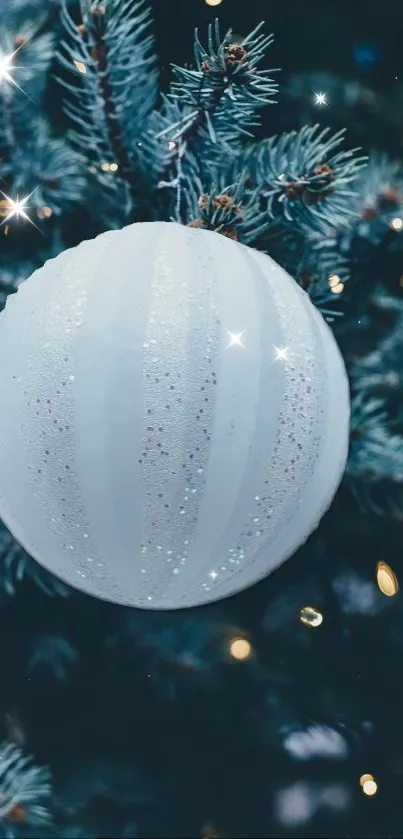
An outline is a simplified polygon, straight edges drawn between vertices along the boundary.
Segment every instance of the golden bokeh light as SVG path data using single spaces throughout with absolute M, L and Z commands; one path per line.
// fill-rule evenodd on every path
M 205 0 L 205 2 L 208 6 L 212 6 L 211 7 L 220 5 L 222 2 L 222 0 Z
M 74 60 L 74 63 L 77 69 L 80 73 L 85 74 L 87 71 L 86 65 L 82 62 L 77 60 Z
M 390 225 L 390 226 L 394 231 L 399 232 L 403 229 L 403 218 L 399 217 L 396 217 L 391 220 Z
M 316 628 L 320 626 L 323 622 L 323 615 L 317 610 L 314 607 L 308 606 L 301 608 L 300 615 L 300 622 L 312 628 Z
M 333 294 L 340 294 L 344 289 L 344 284 L 337 275 L 332 275 L 329 280 L 330 289 Z
M 377 583 L 380 590 L 385 596 L 390 597 L 396 595 L 399 590 L 399 584 L 396 576 L 391 567 L 386 563 L 380 560 L 377 564 L 376 575 Z
M 39 218 L 49 218 L 53 215 L 53 211 L 50 207 L 46 206 L 42 207 L 37 210 L 37 214 Z
M 370 797 L 376 794 L 378 789 L 378 785 L 374 778 L 371 774 L 365 774 L 360 777 L 360 784 L 363 792 L 366 796 Z
M 230 655 L 235 659 L 241 661 L 246 660 L 251 657 L 252 652 L 252 648 L 250 642 L 245 638 L 238 637 L 231 640 L 229 647 Z

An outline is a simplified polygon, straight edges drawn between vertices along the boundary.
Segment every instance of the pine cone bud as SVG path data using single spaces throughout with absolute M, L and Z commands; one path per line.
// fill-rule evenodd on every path
M 231 226 L 223 226 L 222 228 L 217 231 L 218 232 L 222 235 L 226 237 L 235 241 L 238 241 L 239 239 L 237 232 L 235 228 Z
M 362 208 L 361 215 L 362 219 L 366 221 L 373 221 L 378 216 L 378 212 L 375 206 L 369 205 L 367 205 Z
M 226 49 L 226 59 L 229 64 L 234 65 L 238 65 L 246 60 L 248 56 L 248 53 L 242 45 L 235 43 L 233 43 L 228 45 Z
M 199 206 L 201 210 L 207 209 L 206 208 L 208 204 L 208 194 L 204 193 L 200 196 L 198 203 Z
M 225 194 L 222 194 L 215 197 L 213 203 L 216 208 L 222 209 L 226 209 L 233 208 L 235 203 L 233 198 Z
M 301 196 L 303 192 L 304 186 L 297 182 L 292 182 L 287 185 L 285 191 L 286 198 L 290 200 L 298 200 Z
M 195 219 L 187 224 L 188 227 L 191 228 L 203 228 L 205 225 L 203 220 L 201 219 Z
M 379 197 L 378 202 L 381 209 L 385 208 L 386 210 L 390 207 L 396 207 L 400 205 L 403 201 L 403 197 L 396 188 L 392 187 L 388 187 L 383 189 Z
M 326 183 L 331 183 L 333 179 L 333 171 L 328 165 L 324 164 L 316 167 L 314 171 L 314 175 L 321 175 Z

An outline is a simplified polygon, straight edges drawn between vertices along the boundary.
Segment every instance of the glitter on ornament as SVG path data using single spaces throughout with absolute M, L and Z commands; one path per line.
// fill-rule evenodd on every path
M 244 344 L 242 342 L 242 337 L 245 331 L 245 330 L 242 331 L 238 333 L 233 333 L 228 330 L 227 330 L 230 340 L 229 345 L 228 343 L 227 349 L 233 346 L 238 346 L 242 348 L 244 348 Z
M 289 347 L 279 347 L 281 348 L 274 347 L 276 355 L 275 356 L 275 361 L 280 360 L 288 360 L 288 355 Z

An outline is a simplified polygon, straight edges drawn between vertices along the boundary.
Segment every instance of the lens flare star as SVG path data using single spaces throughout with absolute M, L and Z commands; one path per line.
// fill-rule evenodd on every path
M 227 330 L 230 340 L 227 349 L 233 346 L 238 346 L 242 348 L 244 348 L 244 344 L 242 342 L 242 337 L 244 334 L 244 330 L 238 333 L 233 333 L 228 330 Z
M 12 64 L 12 60 L 15 53 L 5 56 L 0 54 L 0 83 L 3 79 L 9 82 L 14 83 L 14 81 L 10 72 L 13 69 Z
M 30 97 L 29 97 L 16 81 L 12 75 L 13 71 L 17 69 L 13 64 L 13 59 L 24 45 L 25 41 L 15 51 L 7 55 L 0 53 L 0 84 L 5 81 L 13 85 L 31 101 Z
M 10 197 L 0 190 L 0 193 L 7 202 L 8 206 L 8 211 L 0 226 L 6 225 L 14 218 L 21 218 L 31 223 L 35 228 L 39 230 L 25 210 L 29 208 L 27 203 L 36 190 L 34 190 L 29 195 L 24 198 L 15 200 Z
M 326 105 L 328 104 L 327 100 L 327 96 L 326 93 L 315 93 L 314 95 L 315 99 L 314 104 L 317 105 L 321 106 Z
M 275 353 L 276 353 L 275 357 L 275 361 L 280 360 L 288 360 L 288 355 L 289 347 L 274 347 Z

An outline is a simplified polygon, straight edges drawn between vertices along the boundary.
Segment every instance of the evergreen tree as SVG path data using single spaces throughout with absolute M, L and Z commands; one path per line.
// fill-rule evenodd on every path
M 342 129 L 314 124 L 313 110 L 298 111 L 300 85 L 330 92 L 337 106 L 328 117 L 338 122 L 348 93 L 357 107 L 368 101 L 361 88 L 330 77 L 291 77 L 284 93 L 286 107 L 296 115 L 296 130 L 284 129 L 284 110 L 276 116 L 277 72 L 269 69 L 272 38 L 260 24 L 244 39 L 220 30 L 217 22 L 195 35 L 192 64 L 172 67 L 169 89 L 161 92 L 153 32 L 152 4 L 145 0 L 10 0 L 0 8 L 0 305 L 42 262 L 83 239 L 135 221 L 170 220 L 213 231 L 270 254 L 306 290 L 332 328 L 344 355 L 352 392 L 351 446 L 345 477 L 331 509 L 307 544 L 275 574 L 246 592 L 212 606 L 175 613 L 144 613 L 93 600 L 73 591 L 39 567 L 1 524 L 0 549 L 2 688 L 0 695 L 0 835 L 7 837 L 140 837 L 399 836 L 401 831 L 399 807 L 403 761 L 402 685 L 398 665 L 403 647 L 403 611 L 397 589 L 402 566 L 403 476 L 403 169 L 378 148 L 350 149 Z M 279 132 L 266 138 L 262 129 L 268 109 Z M 311 109 L 326 105 L 326 94 L 317 94 Z

